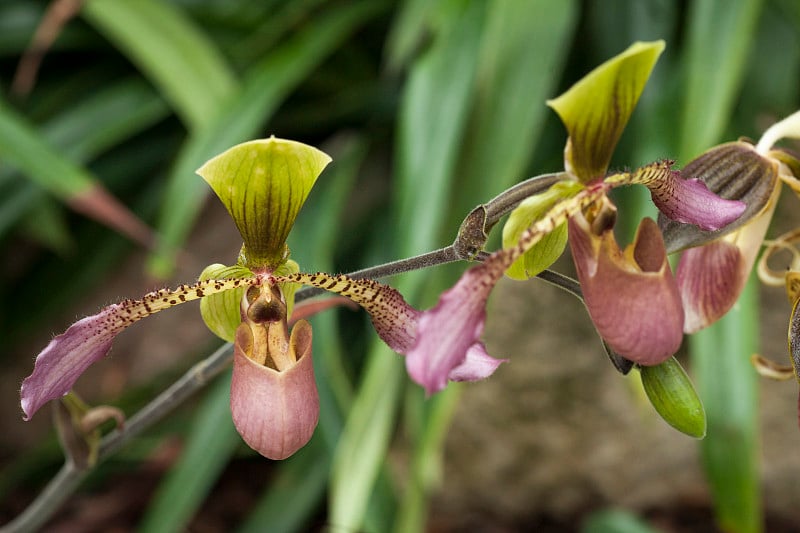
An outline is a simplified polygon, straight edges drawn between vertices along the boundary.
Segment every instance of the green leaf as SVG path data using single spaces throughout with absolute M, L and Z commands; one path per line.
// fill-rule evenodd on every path
M 560 201 L 571 197 L 585 187 L 576 181 L 562 181 L 556 183 L 543 193 L 527 198 L 512 212 L 503 228 L 503 248 L 510 248 L 516 245 L 520 239 L 521 234 Z M 563 252 L 567 242 L 567 228 L 565 223 L 559 226 L 513 263 L 505 274 L 513 279 L 525 280 L 535 276 L 547 268 L 558 259 Z
M 229 406 L 230 372 L 225 377 L 218 379 L 208 391 L 196 412 L 192 426 L 186 438 L 186 447 L 178 461 L 159 486 L 138 530 L 145 532 L 180 531 L 186 530 L 189 521 L 198 510 L 236 449 L 242 442 L 233 425 Z
M 404 0 L 401 4 L 396 15 L 393 20 L 391 29 L 386 41 L 386 60 L 387 70 L 394 73 L 409 65 L 417 54 L 421 51 L 425 44 L 432 25 L 431 13 L 441 10 L 438 5 L 443 0 Z
M 438 8 L 449 10 L 444 14 L 431 14 L 441 16 L 441 23 L 434 41 L 427 51 L 416 60 L 409 74 L 398 119 L 398 153 L 397 168 L 400 199 L 399 220 L 414 224 L 414 231 L 400 232 L 401 254 L 416 254 L 433 248 L 444 221 L 443 207 L 448 205 L 461 143 L 466 134 L 470 108 L 474 95 L 475 77 L 479 54 L 479 37 L 485 25 L 486 7 L 482 2 L 463 3 L 455 2 L 443 2 Z
M 481 42 L 476 80 L 477 92 L 465 144 L 459 156 L 457 197 L 459 201 L 454 207 L 459 217 L 479 203 L 521 180 L 533 155 L 533 148 L 539 144 L 537 138 L 550 111 L 542 104 L 556 89 L 577 20 L 578 6 L 576 1 L 524 0 L 506 0 L 488 9 L 486 26 Z
M 260 533 L 266 531 L 273 533 L 287 533 L 308 530 L 319 503 L 323 500 L 327 484 L 330 465 L 330 458 L 326 452 L 322 436 L 318 432 L 308 444 L 291 457 L 278 464 L 278 472 L 271 481 L 268 490 L 264 492 L 240 529 L 240 533 Z
M 175 4 L 150 0 L 93 0 L 84 4 L 81 14 L 120 48 L 160 89 L 189 127 L 195 129 L 210 123 L 214 112 L 236 89 L 236 79 L 222 56 L 212 43 Z
M 702 459 L 715 504 L 717 519 L 722 529 L 736 533 L 755 532 L 763 529 L 758 467 L 761 453 L 758 443 L 758 382 L 748 357 L 757 350 L 758 318 L 755 288 L 751 281 L 738 303 L 721 321 L 691 337 L 689 347 L 696 382 L 703 399 L 708 420 L 708 434 L 701 444 Z M 707 0 L 689 4 L 687 41 L 680 59 L 685 79 L 680 89 L 684 97 L 677 152 L 679 161 L 684 162 L 719 142 L 733 114 L 745 73 L 745 66 L 755 41 L 755 30 L 764 2 L 760 0 Z
M 652 405 L 662 418 L 673 427 L 690 436 L 697 438 L 703 438 L 706 433 L 706 421 L 704 408 L 688 376 L 678 361 L 673 357 L 658 365 L 640 367 L 640 373 L 643 387 Z
M 241 260 L 245 266 L 251 269 L 274 269 L 285 261 L 288 249 L 285 243 L 294 221 L 317 178 L 331 160 L 328 155 L 315 148 L 298 142 L 272 138 L 247 142 L 235 146 L 210 160 L 197 171 L 209 184 L 225 206 L 233 219 L 244 241 Z
M 40 128 L 43 135 L 52 145 L 59 148 L 61 152 L 76 161 L 84 162 L 92 159 L 157 123 L 169 114 L 170 110 L 166 104 L 146 81 L 139 78 L 128 78 L 93 91 L 82 100 L 74 101 Z
M 686 161 L 702 150 L 718 142 L 727 125 L 744 79 L 745 67 L 750 49 L 755 41 L 755 31 L 763 0 L 707 0 L 690 4 L 687 16 L 688 26 L 688 39 L 680 62 L 685 65 L 686 81 L 684 91 L 683 119 L 680 133 L 679 160 Z
M 759 482 L 758 395 L 758 378 L 750 362 L 750 355 L 757 351 L 758 331 L 757 284 L 752 276 L 736 306 L 716 324 L 691 336 L 692 367 L 706 410 L 708 425 L 707 437 L 701 443 L 702 460 L 712 491 L 718 523 L 723 530 L 738 533 L 754 533 L 763 529 Z
M 607 169 L 614 149 L 634 109 L 654 65 L 665 46 L 663 40 L 648 43 L 637 42 L 620 54 L 602 64 L 576 83 L 564 94 L 546 103 L 557 112 L 568 131 L 569 136 L 565 158 L 566 168 L 584 182 L 603 176 Z
M 56 196 L 76 210 L 114 229 L 140 243 L 150 245 L 153 239 L 150 229 L 126 207 L 113 197 L 93 175 L 52 148 L 30 123 L 0 102 L 0 158 L 17 168 L 32 180 Z
M 169 111 L 166 105 L 145 82 L 139 79 L 129 78 L 87 95 L 84 99 L 72 101 L 70 107 L 62 109 L 45 123 L 38 125 L 38 132 L 45 143 L 57 150 L 58 154 L 77 163 L 84 163 L 97 157 L 111 147 L 141 132 L 166 116 Z M 45 190 L 26 181 L 15 183 L 13 192 L 4 192 L 0 201 L 0 236 L 29 209 L 36 210 L 38 204 L 44 201 Z M 0 169 L 0 186 L 15 182 L 17 175 L 12 167 L 5 166 Z M 62 248 L 66 243 L 61 236 L 57 248 Z
M 60 255 L 65 255 L 72 251 L 74 244 L 72 237 L 69 233 L 64 211 L 61 205 L 50 197 L 40 196 L 29 207 L 22 221 L 22 225 L 27 234 Z
M 360 529 L 381 466 L 385 460 L 391 437 L 396 425 L 396 413 L 403 376 L 401 360 L 379 340 L 373 343 L 371 352 L 373 356 L 370 360 L 361 386 L 349 412 L 348 419 L 337 447 L 332 466 L 329 510 L 330 522 L 345 531 L 355 531 Z

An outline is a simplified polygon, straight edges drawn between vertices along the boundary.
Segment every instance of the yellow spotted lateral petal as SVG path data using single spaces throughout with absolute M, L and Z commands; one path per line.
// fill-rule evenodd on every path
M 637 42 L 620 54 L 600 65 L 560 96 L 546 103 L 558 113 L 568 131 L 569 137 L 565 154 L 565 168 L 583 183 L 604 176 L 614 149 L 636 105 L 652 69 L 665 46 L 663 40 L 647 43 Z
M 315 148 L 298 142 L 272 138 L 247 142 L 235 146 L 205 163 L 197 172 L 206 180 L 225 206 L 233 219 L 244 241 L 243 256 L 243 266 L 255 271 L 272 271 L 284 262 L 288 254 L 285 242 L 297 215 L 319 175 L 331 160 L 329 156 Z
M 21 405 L 27 421 L 45 402 L 67 394 L 84 370 L 107 354 L 116 335 L 137 321 L 161 310 L 206 296 L 246 286 L 261 284 L 260 278 L 251 277 L 220 280 L 216 279 L 200 281 L 192 285 L 183 285 L 173 290 L 164 289 L 149 293 L 139 300 L 125 300 L 102 309 L 98 314 L 84 318 L 71 326 L 62 334 L 55 337 L 36 358 L 34 372 L 23 381 L 21 392 Z

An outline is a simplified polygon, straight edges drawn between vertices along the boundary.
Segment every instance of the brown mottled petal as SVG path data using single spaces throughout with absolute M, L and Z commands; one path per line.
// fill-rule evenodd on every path
M 593 234 L 583 214 L 570 218 L 569 228 L 571 248 L 588 311 L 600 335 L 614 351 L 623 357 L 641 365 L 656 365 L 671 357 L 678 349 L 682 340 L 683 312 L 677 286 L 670 270 L 660 233 L 654 221 L 645 218 L 639 228 L 634 243 L 623 252 L 619 248 L 610 229 L 598 236 Z
M 789 325 L 788 338 L 789 352 L 796 379 L 800 382 L 800 313 L 798 309 L 800 306 L 800 298 L 794 302 Z M 800 394 L 798 397 L 798 424 L 800 424 Z
M 680 172 L 685 180 L 699 180 L 712 192 L 725 200 L 738 200 L 744 202 L 747 206 L 743 213 L 734 221 L 721 229 L 714 231 L 706 231 L 692 224 L 687 224 L 674 221 L 662 215 L 658 220 L 669 253 L 704 244 L 728 234 L 749 223 L 755 218 L 772 208 L 771 202 L 778 199 L 774 192 L 778 187 L 779 165 L 777 161 L 759 155 L 751 144 L 743 142 L 731 142 L 712 148 L 686 165 Z
M 137 321 L 161 310 L 208 295 L 260 283 L 259 278 L 238 278 L 223 280 L 205 280 L 192 285 L 183 285 L 173 290 L 165 289 L 149 293 L 139 300 L 125 300 L 102 309 L 98 314 L 82 319 L 71 326 L 62 334 L 55 337 L 37 357 L 32 374 L 23 381 L 21 391 L 21 405 L 27 421 L 45 402 L 67 394 L 84 370 L 107 354 L 116 335 Z
M 292 330 L 289 349 L 293 351 L 296 358 L 295 364 L 281 372 L 255 362 L 248 355 L 253 345 L 252 333 L 249 324 L 239 325 L 234 346 L 234 363 L 230 401 L 233 420 L 238 432 L 249 446 L 268 458 L 278 460 L 287 458 L 304 446 L 311 438 L 317 424 L 319 415 L 319 399 L 314 376 L 312 356 L 312 327 L 305 321 L 299 321 Z

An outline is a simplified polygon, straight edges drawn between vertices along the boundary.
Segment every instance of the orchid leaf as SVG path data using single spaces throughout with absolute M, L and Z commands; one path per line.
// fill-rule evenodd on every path
M 673 357 L 658 365 L 646 367 L 641 367 L 640 375 L 644 389 L 653 407 L 666 422 L 683 433 L 696 438 L 704 438 L 706 431 L 706 421 L 704 408 L 688 376 L 678 361 Z
M 169 177 L 159 221 L 159 246 L 150 263 L 150 272 L 159 277 L 167 277 L 174 268 L 176 250 L 181 246 L 198 214 L 205 195 L 204 188 L 191 173 L 206 159 L 234 144 L 255 137 L 265 121 L 269 120 L 279 106 L 302 81 L 355 30 L 385 7 L 385 2 L 350 2 L 340 9 L 317 13 L 309 24 L 248 69 L 243 78 L 240 91 L 213 112 L 215 117 L 209 125 L 197 131 L 181 148 Z
M 531 197 L 522 202 L 511 214 L 503 229 L 503 248 L 509 248 L 515 246 L 525 230 L 544 215 L 557 203 L 562 200 L 573 196 L 584 187 L 579 183 L 574 181 L 563 181 L 555 184 L 543 193 Z M 567 228 L 565 222 L 543 238 L 522 256 L 506 271 L 506 275 L 513 279 L 525 280 L 535 276 L 555 262 L 563 252 L 567 242 Z
M 133 240 L 146 246 L 151 246 L 154 237 L 151 229 L 106 189 L 104 185 L 85 168 L 78 165 L 51 146 L 31 122 L 0 101 L 0 156 L 4 162 L 24 173 L 27 177 L 66 203 L 73 209 L 115 230 Z
M 665 46 L 663 41 L 635 43 L 622 53 L 600 65 L 560 96 L 547 102 L 561 118 L 569 134 L 565 160 L 567 170 L 572 171 L 581 181 L 586 182 L 604 175 L 615 147 L 637 103 L 646 82 L 655 63 Z
M 160 90 L 186 124 L 192 128 L 203 127 L 214 118 L 210 110 L 215 110 L 238 88 L 235 75 L 223 56 L 213 43 L 178 6 L 172 3 L 149 0 L 94 0 L 83 4 L 82 14 L 94 27 L 119 47 L 121 51 L 135 63 Z
M 242 262 L 245 266 L 252 269 L 260 268 L 274 269 L 285 261 L 287 254 L 286 239 L 297 215 L 316 180 L 331 158 L 317 149 L 303 143 L 273 138 L 247 142 L 235 146 L 210 160 L 197 171 L 209 184 L 230 213 L 244 241 Z
M 214 381 L 202 399 L 198 400 L 192 421 L 185 438 L 183 452 L 160 483 L 136 529 L 145 533 L 169 531 L 184 531 L 192 529 L 190 522 L 201 507 L 241 443 L 241 439 L 236 432 L 231 419 L 228 399 L 230 392 L 230 372 Z

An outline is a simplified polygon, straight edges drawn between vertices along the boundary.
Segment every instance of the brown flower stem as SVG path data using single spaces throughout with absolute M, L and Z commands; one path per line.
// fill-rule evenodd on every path
M 542 192 L 557 182 L 565 178 L 566 173 L 559 173 L 545 174 L 533 177 L 517 184 L 499 194 L 487 203 L 482 205 L 486 211 L 486 229 L 487 233 L 498 221 L 503 216 L 509 213 L 515 208 L 524 200 L 529 197 Z

